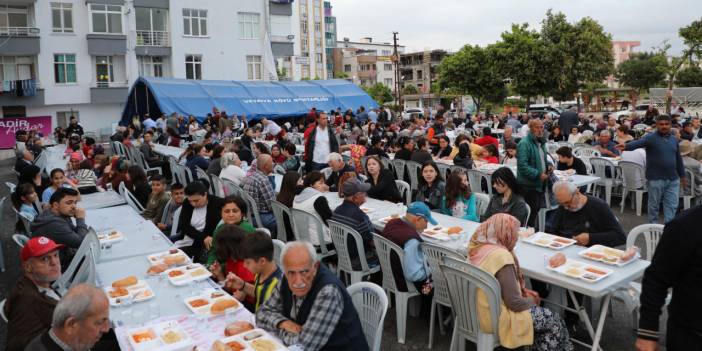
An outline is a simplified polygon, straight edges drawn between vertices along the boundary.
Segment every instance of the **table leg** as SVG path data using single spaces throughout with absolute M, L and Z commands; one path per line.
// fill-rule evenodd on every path
M 574 309 L 577 311 L 578 315 L 585 325 L 588 332 L 590 336 L 593 341 L 592 346 L 592 351 L 602 350 L 599 346 L 599 337 L 601 336 L 596 336 L 595 330 L 594 330 L 588 314 L 584 306 L 579 303 L 573 291 L 569 290 L 568 289 L 568 293 L 574 306 Z M 602 319 L 598 324 L 599 330 L 601 335 L 601 331 L 603 324 Z M 605 298 L 603 302 L 609 303 L 609 298 Z M 600 312 L 604 311 L 606 314 L 606 310 L 604 307 Z M 583 345 L 587 345 L 582 342 L 577 342 Z M 575 339 L 571 338 L 575 341 Z
M 595 335 L 592 342 L 592 346 L 591 351 L 595 351 L 602 348 L 599 347 L 599 342 L 602 335 L 603 328 L 606 317 L 607 312 L 610 304 L 611 294 L 607 294 L 603 300 L 602 299 L 602 304 L 596 330 Z

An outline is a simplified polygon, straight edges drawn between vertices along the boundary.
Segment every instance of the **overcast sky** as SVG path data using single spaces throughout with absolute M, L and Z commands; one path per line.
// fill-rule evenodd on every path
M 347 37 L 354 41 L 369 36 L 378 42 L 392 42 L 392 31 L 399 32 L 399 45 L 406 45 L 406 52 L 434 49 L 459 50 L 464 44 L 483 45 L 497 42 L 501 33 L 509 29 L 512 23 L 527 23 L 538 28 L 548 8 L 565 13 L 570 23 L 587 16 L 594 18 L 612 35 L 613 40 L 641 40 L 639 51 L 650 51 L 652 46 L 658 46 L 667 38 L 672 46 L 671 53 L 678 54 L 683 45 L 678 36 L 678 29 L 702 18 L 702 0 L 496 0 L 479 1 L 473 0 L 332 0 L 333 15 L 337 17 L 338 40 Z

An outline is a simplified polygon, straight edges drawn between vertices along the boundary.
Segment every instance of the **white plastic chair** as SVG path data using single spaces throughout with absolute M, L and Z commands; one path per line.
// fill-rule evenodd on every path
M 145 156 L 143 154 L 140 150 L 136 149 L 134 151 L 134 156 L 136 160 L 137 164 L 139 164 L 144 170 L 147 175 L 149 172 L 156 171 L 159 175 L 163 175 L 163 171 L 162 167 L 158 166 L 150 166 L 146 160 Z
M 78 271 L 86 262 L 90 263 L 94 266 L 95 262 L 99 257 L 101 248 L 98 237 L 94 230 L 90 230 L 86 235 L 70 263 L 62 275 L 51 285 L 61 296 L 68 290 L 75 279 L 78 275 Z
M 391 262 L 391 255 L 393 252 L 398 256 L 401 266 L 404 266 L 404 252 L 402 248 L 385 238 L 377 234 L 373 234 L 374 242 L 377 254 L 379 259 L 382 272 L 382 285 L 387 294 L 389 291 L 395 295 L 396 308 L 397 333 L 398 341 L 401 345 L 405 343 L 408 303 L 409 299 L 420 295 L 413 283 L 405 280 L 407 288 L 406 292 L 399 291 L 394 280 L 393 268 Z M 398 272 L 400 276 L 404 276 L 403 272 Z
M 401 195 L 405 202 L 406 207 L 407 205 L 408 207 L 411 202 L 412 198 L 412 192 L 409 184 L 406 182 L 402 180 L 395 180 L 396 187 L 397 187 Z
M 6 303 L 6 299 L 2 299 L 4 300 L 0 301 L 0 316 L 5 323 L 7 324 L 8 322 L 8 320 L 5 314 L 4 309 Z
M 475 196 L 476 212 L 478 216 L 478 218 L 481 218 L 483 214 L 487 211 L 488 206 L 490 202 L 490 196 L 486 194 L 478 193 L 473 192 L 472 195 Z
M 248 209 L 246 215 L 247 215 L 247 219 L 250 223 L 256 227 L 263 227 L 263 223 L 262 223 L 259 210 L 256 202 L 247 192 L 242 190 L 237 194 L 246 201 Z
M 292 215 L 290 209 L 282 203 L 276 200 L 272 200 L 271 205 L 272 211 L 276 220 L 277 236 L 278 240 L 283 242 L 287 242 L 288 234 L 286 230 L 285 221 L 286 215 L 289 222 L 293 221 L 292 220 Z
M 182 180 L 182 176 L 180 173 L 180 169 L 177 167 L 179 166 L 176 159 L 173 157 L 168 157 L 168 161 L 172 176 L 172 179 L 171 184 L 179 183 L 183 184 L 185 184 L 181 182 Z
M 450 170 L 451 166 L 448 165 L 442 162 L 437 162 L 436 164 L 443 179 L 447 181 Z
M 626 197 L 630 192 L 635 194 L 635 207 L 637 216 L 641 216 L 643 200 L 643 194 L 648 191 L 645 180 L 645 169 L 640 165 L 636 163 L 628 161 L 620 161 L 619 166 L 621 170 L 622 180 L 622 196 L 620 213 L 623 213 Z M 634 204 L 634 199 L 632 199 L 632 208 Z M 642 184 L 638 184 L 638 183 L 643 180 Z
M 590 157 L 589 161 L 594 171 L 595 176 L 599 177 L 595 184 L 604 188 L 605 190 L 605 201 L 609 206 L 611 203 L 611 197 L 613 189 L 621 185 L 621 180 L 618 179 L 618 172 L 616 166 L 609 160 L 599 157 Z M 609 177 L 607 174 L 607 169 L 609 169 Z
M 277 239 L 272 239 L 273 244 L 274 248 L 274 254 L 273 256 L 274 260 L 278 267 L 282 267 L 281 256 L 283 250 L 285 246 L 284 242 Z
M 449 294 L 449 289 L 445 278 L 441 272 L 440 266 L 444 257 L 448 256 L 460 260 L 467 259 L 457 252 L 438 245 L 426 242 L 422 242 L 420 245 L 427 263 L 433 272 L 432 276 L 432 280 L 434 291 L 431 308 L 430 317 L 429 342 L 428 347 L 430 350 L 433 346 L 434 332 L 435 328 L 436 314 L 438 311 L 439 319 L 439 328 L 442 335 L 444 334 L 442 310 L 439 305 L 452 308 L 452 305 Z
M 225 197 L 226 196 L 233 195 L 237 195 L 242 191 L 241 188 L 232 181 L 230 179 L 224 178 L 220 178 L 222 182 Z
M 405 166 L 406 164 L 407 171 L 409 174 L 410 185 L 412 190 L 417 190 L 418 188 L 418 181 L 419 173 L 422 167 L 422 165 L 417 162 L 413 161 L 405 161 Z
M 127 203 L 128 204 L 139 214 L 141 215 L 144 211 L 143 207 L 136 198 L 126 187 L 124 182 L 121 182 L 119 186 L 120 193 L 124 198 Z
M 483 193 L 492 196 L 492 186 L 491 175 L 480 171 L 471 169 L 466 171 L 467 176 L 471 189 L 472 193 Z M 482 189 L 483 179 L 487 187 L 487 193 Z
M 389 302 L 387 295 L 383 289 L 376 284 L 369 282 L 359 282 L 353 284 L 346 289 L 350 296 L 359 317 L 364 334 L 370 351 L 379 351 L 382 337 L 385 316 L 387 312 Z
M 12 208 L 15 213 L 15 214 L 22 224 L 23 229 L 24 227 L 24 232 L 27 236 L 31 236 L 31 222 L 27 217 L 12 206 Z
M 700 190 L 696 189 L 695 176 L 692 170 L 685 168 L 685 176 L 688 183 L 686 188 L 681 189 L 680 194 L 679 192 L 679 197 L 683 199 L 683 210 L 689 209 L 694 199 L 696 204 L 697 203 L 696 199 L 698 198 L 697 193 Z
M 464 349 L 462 345 L 466 339 L 476 343 L 478 351 L 492 350 L 500 345 L 497 332 L 501 305 L 501 290 L 497 279 L 492 275 L 476 266 L 471 265 L 463 259 L 458 260 L 450 257 L 444 257 L 441 269 L 447 282 L 455 316 L 454 327 L 451 344 L 451 350 Z M 481 331 L 478 315 L 477 298 L 478 289 L 482 291 L 488 301 L 493 334 L 488 334 Z
M 366 258 L 366 254 L 361 235 L 354 229 L 344 224 L 330 220 L 328 222 L 330 230 L 330 234 L 338 257 L 338 274 L 341 279 L 343 273 L 347 273 L 350 278 L 350 284 L 361 282 L 365 276 L 369 276 L 380 271 L 380 266 L 370 266 Z M 353 259 L 350 254 L 347 244 L 349 243 L 349 236 L 353 237 L 356 246 L 358 257 L 358 261 L 361 266 L 360 270 L 354 270 L 352 263 Z
M 310 236 L 312 231 L 316 232 L 318 245 L 316 246 L 318 250 L 320 259 L 322 259 L 336 255 L 336 251 L 328 249 L 327 244 L 330 243 L 324 239 L 324 231 L 325 227 L 323 222 L 319 216 L 299 209 L 292 208 L 291 210 L 293 231 L 297 241 L 303 241 L 312 242 Z
M 590 146 L 586 146 L 588 147 L 576 147 L 573 151 L 573 155 L 580 158 L 585 157 L 601 157 L 601 153 L 596 149 Z
M 641 251 L 641 258 L 649 261 L 652 259 L 659 241 L 663 233 L 664 224 L 643 224 L 633 228 L 628 234 L 626 244 L 627 248 L 635 245 L 639 237 L 643 235 L 644 239 L 644 246 Z M 627 286 L 619 288 L 612 296 L 613 299 L 622 301 L 632 318 L 633 329 L 638 329 L 638 314 L 640 306 L 641 283 L 635 282 L 630 282 Z M 669 293 L 666 301 L 666 305 L 670 302 L 671 296 Z
M 15 189 L 17 185 L 13 183 L 9 182 L 5 182 L 6 186 L 7 186 L 10 193 L 14 193 Z
M 398 180 L 404 180 L 404 176 L 405 172 L 406 162 L 405 160 L 397 159 L 393 159 L 391 162 L 395 171 Z
M 21 234 L 13 234 L 12 238 L 14 242 L 18 245 L 19 249 L 21 250 L 24 246 L 30 239 L 28 236 Z
M 325 168 L 320 171 L 324 174 L 324 178 L 327 179 L 329 178 L 332 172 L 332 169 L 329 167 L 327 167 Z

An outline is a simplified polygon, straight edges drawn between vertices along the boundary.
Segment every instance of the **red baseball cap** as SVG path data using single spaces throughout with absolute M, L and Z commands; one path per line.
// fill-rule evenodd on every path
M 43 236 L 35 237 L 31 239 L 25 244 L 20 253 L 20 257 L 23 262 L 33 257 L 38 257 L 46 254 L 55 250 L 62 249 L 65 245 L 61 244 L 57 244 L 52 240 Z

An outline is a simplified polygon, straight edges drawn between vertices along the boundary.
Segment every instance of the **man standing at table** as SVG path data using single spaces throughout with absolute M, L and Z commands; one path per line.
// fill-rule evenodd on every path
M 78 122 L 77 118 L 75 116 L 71 116 L 70 119 L 69 125 L 66 129 L 66 135 L 70 137 L 71 135 L 76 134 L 82 137 L 84 133 L 83 128 Z
M 702 238 L 697 228 L 701 227 L 702 206 L 697 206 L 681 214 L 666 224 L 650 265 L 645 271 L 642 282 L 642 290 L 640 298 L 640 313 L 638 335 L 635 348 L 639 351 L 658 351 L 659 327 L 660 314 L 670 288 L 672 288 L 672 298 L 668 307 L 668 313 L 666 341 L 666 348 L 671 351 L 684 350 L 698 350 L 702 344 L 702 306 L 699 302 L 699 294 L 702 287 Z
M 269 299 L 260 308 L 256 314 L 256 321 L 258 326 L 278 337 L 291 350 L 318 351 L 316 350 L 360 351 L 369 350 L 364 336 L 359 317 L 346 288 L 335 275 L 319 262 L 314 246 L 310 242 L 294 241 L 286 244 L 281 254 L 284 277 Z
M 283 129 L 276 123 L 267 119 L 268 118 L 262 118 L 261 122 L 263 126 L 262 134 L 265 136 L 266 140 L 280 140 L 284 138 L 286 133 L 284 129 Z
M 307 172 L 314 170 L 321 170 L 327 167 L 327 157 L 332 152 L 339 152 L 339 144 L 334 132 L 328 125 L 328 120 L 326 112 L 319 112 L 316 125 L 312 125 L 305 133 L 305 144 L 304 161 Z
M 536 220 L 540 209 L 545 207 L 545 197 L 547 190 L 549 175 L 553 170 L 553 167 L 549 165 L 546 158 L 547 152 L 545 147 L 546 139 L 544 136 L 544 127 L 543 122 L 539 119 L 531 119 L 528 123 L 529 132 L 525 137 L 521 139 L 518 145 L 517 158 L 517 181 L 524 190 L 524 196 L 525 200 L 532 210 L 528 222 L 529 226 L 536 226 Z
M 679 151 L 678 139 L 671 133 L 671 117 L 666 115 L 659 115 L 656 121 L 656 132 L 648 134 L 638 140 L 631 141 L 623 145 L 616 145 L 621 150 L 631 151 L 640 148 L 646 148 L 646 175 L 648 191 L 648 218 L 650 223 L 658 223 L 659 217 L 659 207 L 663 206 L 664 218 L 664 223 L 671 221 L 675 215 L 678 207 L 680 186 L 687 187 L 687 181 L 685 175 L 684 164 Z
M 78 197 L 78 193 L 75 189 L 69 188 L 59 188 L 52 195 L 49 201 L 50 208 L 42 212 L 31 224 L 32 237 L 45 236 L 59 244 L 66 245 L 60 253 L 62 266 L 67 268 L 75 252 L 79 247 L 88 231 L 85 221 L 86 212 L 83 208 L 77 207 Z M 71 219 L 75 218 L 75 226 Z
M 559 181 L 552 186 L 555 199 L 560 205 L 551 221 L 546 225 L 546 232 L 576 240 L 579 245 L 584 246 L 601 245 L 612 247 L 626 244 L 626 236 L 623 229 L 617 220 L 610 207 L 601 199 L 588 195 L 582 194 L 574 184 L 568 181 Z
M 12 289 L 5 303 L 4 312 L 7 317 L 7 351 L 21 351 L 35 337 L 48 330 L 51 326 L 51 320 L 54 309 L 61 298 L 59 294 L 51 288 L 51 283 L 57 280 L 61 275 L 61 266 L 58 252 L 63 246 L 43 236 L 30 239 L 21 250 L 20 257 L 23 274 Z

